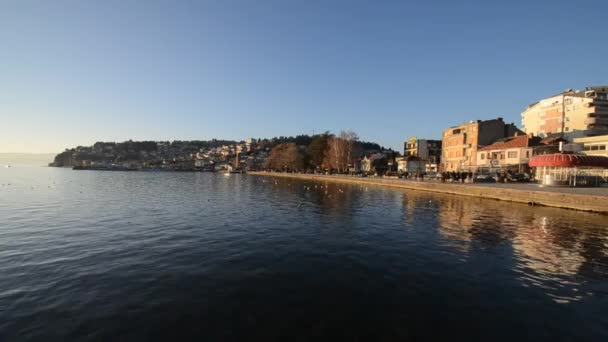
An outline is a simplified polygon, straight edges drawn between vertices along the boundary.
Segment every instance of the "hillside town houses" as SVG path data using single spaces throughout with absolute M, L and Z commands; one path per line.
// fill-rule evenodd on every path
M 139 142 L 129 141 L 121 143 L 104 143 L 100 142 L 90 147 L 79 146 L 58 155 L 51 166 L 68 166 L 76 168 L 119 170 L 145 170 L 149 169 L 158 170 L 185 171 L 213 171 L 240 167 L 244 169 L 261 169 L 269 152 L 269 147 L 264 148 L 257 140 L 252 138 L 242 142 L 213 143 L 215 142 L 181 141 Z

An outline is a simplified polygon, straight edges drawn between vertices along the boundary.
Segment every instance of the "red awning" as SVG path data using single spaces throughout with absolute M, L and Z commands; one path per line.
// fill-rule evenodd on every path
M 603 167 L 608 168 L 608 157 L 602 156 L 594 156 L 574 154 L 562 154 L 559 153 L 555 154 L 534 156 L 528 164 L 532 167 L 552 166 L 567 167 Z

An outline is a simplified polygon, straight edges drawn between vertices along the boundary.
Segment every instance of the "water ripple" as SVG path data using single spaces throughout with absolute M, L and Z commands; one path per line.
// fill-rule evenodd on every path
M 0 174 L 0 294 L 0 341 L 13 340 L 156 340 L 179 339 L 228 340 L 269 340 L 333 338 L 351 340 L 406 340 L 418 337 L 496 339 L 601 340 L 608 338 L 606 312 L 608 305 L 608 229 L 605 216 L 443 195 L 335 183 L 287 180 L 241 175 L 228 177 L 201 173 L 91 172 L 46 168 L 23 170 L 8 169 Z

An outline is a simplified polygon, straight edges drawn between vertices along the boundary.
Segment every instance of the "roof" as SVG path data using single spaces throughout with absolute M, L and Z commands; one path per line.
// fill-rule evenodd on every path
M 532 167 L 550 166 L 567 167 L 581 166 L 594 167 L 601 167 L 608 168 L 608 157 L 602 156 L 597 156 L 574 154 L 565 154 L 557 153 L 555 154 L 534 156 L 528 164 Z
M 533 146 L 540 144 L 540 138 L 536 137 L 530 137 L 527 135 L 521 135 L 502 139 L 490 145 L 488 145 L 478 149 L 478 151 L 499 150 L 503 149 L 516 148 L 528 147 Z
M 385 155 L 383 153 L 379 153 L 373 153 L 368 156 L 364 156 L 363 160 L 364 159 L 366 159 L 370 161 L 376 161 L 374 160 L 385 158 Z
M 560 136 L 555 136 L 557 137 L 548 137 L 541 140 L 541 144 L 545 145 L 549 145 L 558 143 L 561 141 L 566 142 L 568 141 L 564 139 Z
M 443 130 L 444 131 L 452 129 L 457 129 L 462 127 L 463 126 L 471 125 L 476 124 L 480 124 L 495 121 L 501 121 L 506 125 L 511 125 L 504 122 L 503 117 L 499 117 L 495 119 L 479 120 L 471 120 L 448 128 Z
M 568 89 L 564 91 L 557 94 L 552 95 L 545 98 L 543 99 L 548 99 L 564 95 L 564 96 L 581 97 L 585 97 L 585 91 L 576 90 L 570 89 Z M 528 109 L 540 103 L 540 101 L 536 101 L 528 105 Z M 591 87 L 587 87 L 588 90 Z

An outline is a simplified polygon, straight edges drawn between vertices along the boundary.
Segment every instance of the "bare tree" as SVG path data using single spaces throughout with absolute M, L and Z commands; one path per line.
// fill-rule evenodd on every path
M 357 133 L 351 130 L 346 131 L 341 131 L 340 138 L 342 139 L 345 146 L 345 162 L 346 166 L 353 162 L 355 151 L 356 144 L 359 139 Z
M 331 136 L 328 140 L 324 161 L 324 167 L 342 172 L 348 170 L 349 165 L 353 159 L 356 147 L 356 143 L 358 140 L 358 135 L 352 131 L 342 131 L 339 136 Z

